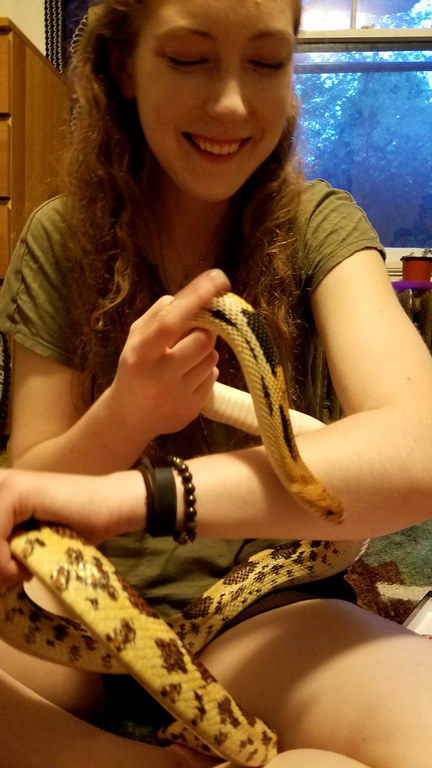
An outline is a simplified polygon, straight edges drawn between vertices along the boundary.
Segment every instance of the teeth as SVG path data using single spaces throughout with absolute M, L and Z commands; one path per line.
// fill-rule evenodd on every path
M 201 150 L 208 152 L 215 155 L 228 155 L 233 154 L 240 148 L 241 141 L 234 142 L 225 144 L 214 144 L 210 141 L 206 141 L 197 137 L 192 137 L 194 142 L 198 145 Z

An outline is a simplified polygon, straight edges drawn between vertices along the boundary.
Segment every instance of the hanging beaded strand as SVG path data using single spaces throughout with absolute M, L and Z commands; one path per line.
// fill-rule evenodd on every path
M 174 539 L 181 545 L 193 542 L 196 538 L 196 529 L 197 525 L 196 520 L 197 515 L 196 502 L 196 488 L 192 481 L 192 475 L 187 465 L 181 458 L 174 456 L 167 456 L 167 462 L 179 475 L 183 484 L 184 498 L 184 525 L 183 530 L 174 533 Z

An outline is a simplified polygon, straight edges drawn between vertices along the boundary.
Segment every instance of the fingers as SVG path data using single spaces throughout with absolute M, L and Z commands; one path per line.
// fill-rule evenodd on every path
M 194 314 L 202 307 L 207 305 L 211 299 L 224 294 L 230 289 L 230 282 L 226 274 L 218 269 L 206 270 L 178 292 L 175 297 L 178 302 L 189 301 L 193 302 L 195 300 Z
M 191 327 L 193 319 L 199 310 L 208 305 L 212 299 L 225 293 L 231 287 L 228 278 L 221 270 L 213 269 L 201 274 L 173 297 L 163 297 L 153 306 L 151 315 L 147 314 L 147 318 L 155 322 L 154 330 L 156 343 L 172 347 L 185 335 Z
M 7 539 L 0 538 L 0 586 L 11 586 L 31 578 L 30 572 L 20 563 L 13 557 Z
M 0 495 L 1 499 L 0 512 L 0 586 L 11 586 L 31 578 L 30 572 L 13 557 L 9 544 L 9 539 L 15 527 L 30 517 L 27 511 L 27 496 L 21 482 L 24 473 L 18 470 L 6 469 L 0 469 Z
M 172 348 L 168 350 L 167 356 L 169 357 L 171 365 L 179 371 L 180 376 L 185 376 L 195 370 L 197 366 L 211 368 L 216 366 L 218 361 L 219 356 L 214 347 L 216 337 L 211 333 L 203 329 L 195 329 L 191 331 Z
M 133 438 L 139 434 L 143 436 L 143 446 L 156 435 L 179 431 L 198 415 L 218 375 L 217 367 L 218 355 L 214 349 L 216 335 L 208 330 L 197 327 L 193 321 L 198 311 L 209 304 L 213 298 L 223 293 L 230 287 L 228 279 L 220 270 L 211 270 L 199 276 L 175 296 L 164 296 L 132 324 L 126 343 L 121 353 L 115 379 L 111 388 L 111 408 L 121 415 L 121 422 L 126 432 L 133 431 Z

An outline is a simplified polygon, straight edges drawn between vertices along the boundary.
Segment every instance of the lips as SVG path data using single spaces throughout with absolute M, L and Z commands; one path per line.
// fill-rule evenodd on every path
M 188 140 L 191 143 L 202 151 L 215 156 L 227 156 L 234 155 L 247 140 L 248 139 L 242 139 L 222 140 L 205 137 L 194 134 L 186 133 L 185 136 Z

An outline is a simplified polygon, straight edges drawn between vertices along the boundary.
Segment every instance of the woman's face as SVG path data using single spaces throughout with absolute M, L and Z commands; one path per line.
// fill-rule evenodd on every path
M 164 182 L 194 199 L 211 202 L 227 201 L 267 157 L 277 144 L 287 119 L 291 84 L 291 61 L 294 42 L 294 0 L 163 0 L 150 0 L 150 11 L 145 14 L 143 28 L 122 80 L 124 96 L 135 97 L 142 127 L 150 147 L 159 163 Z

